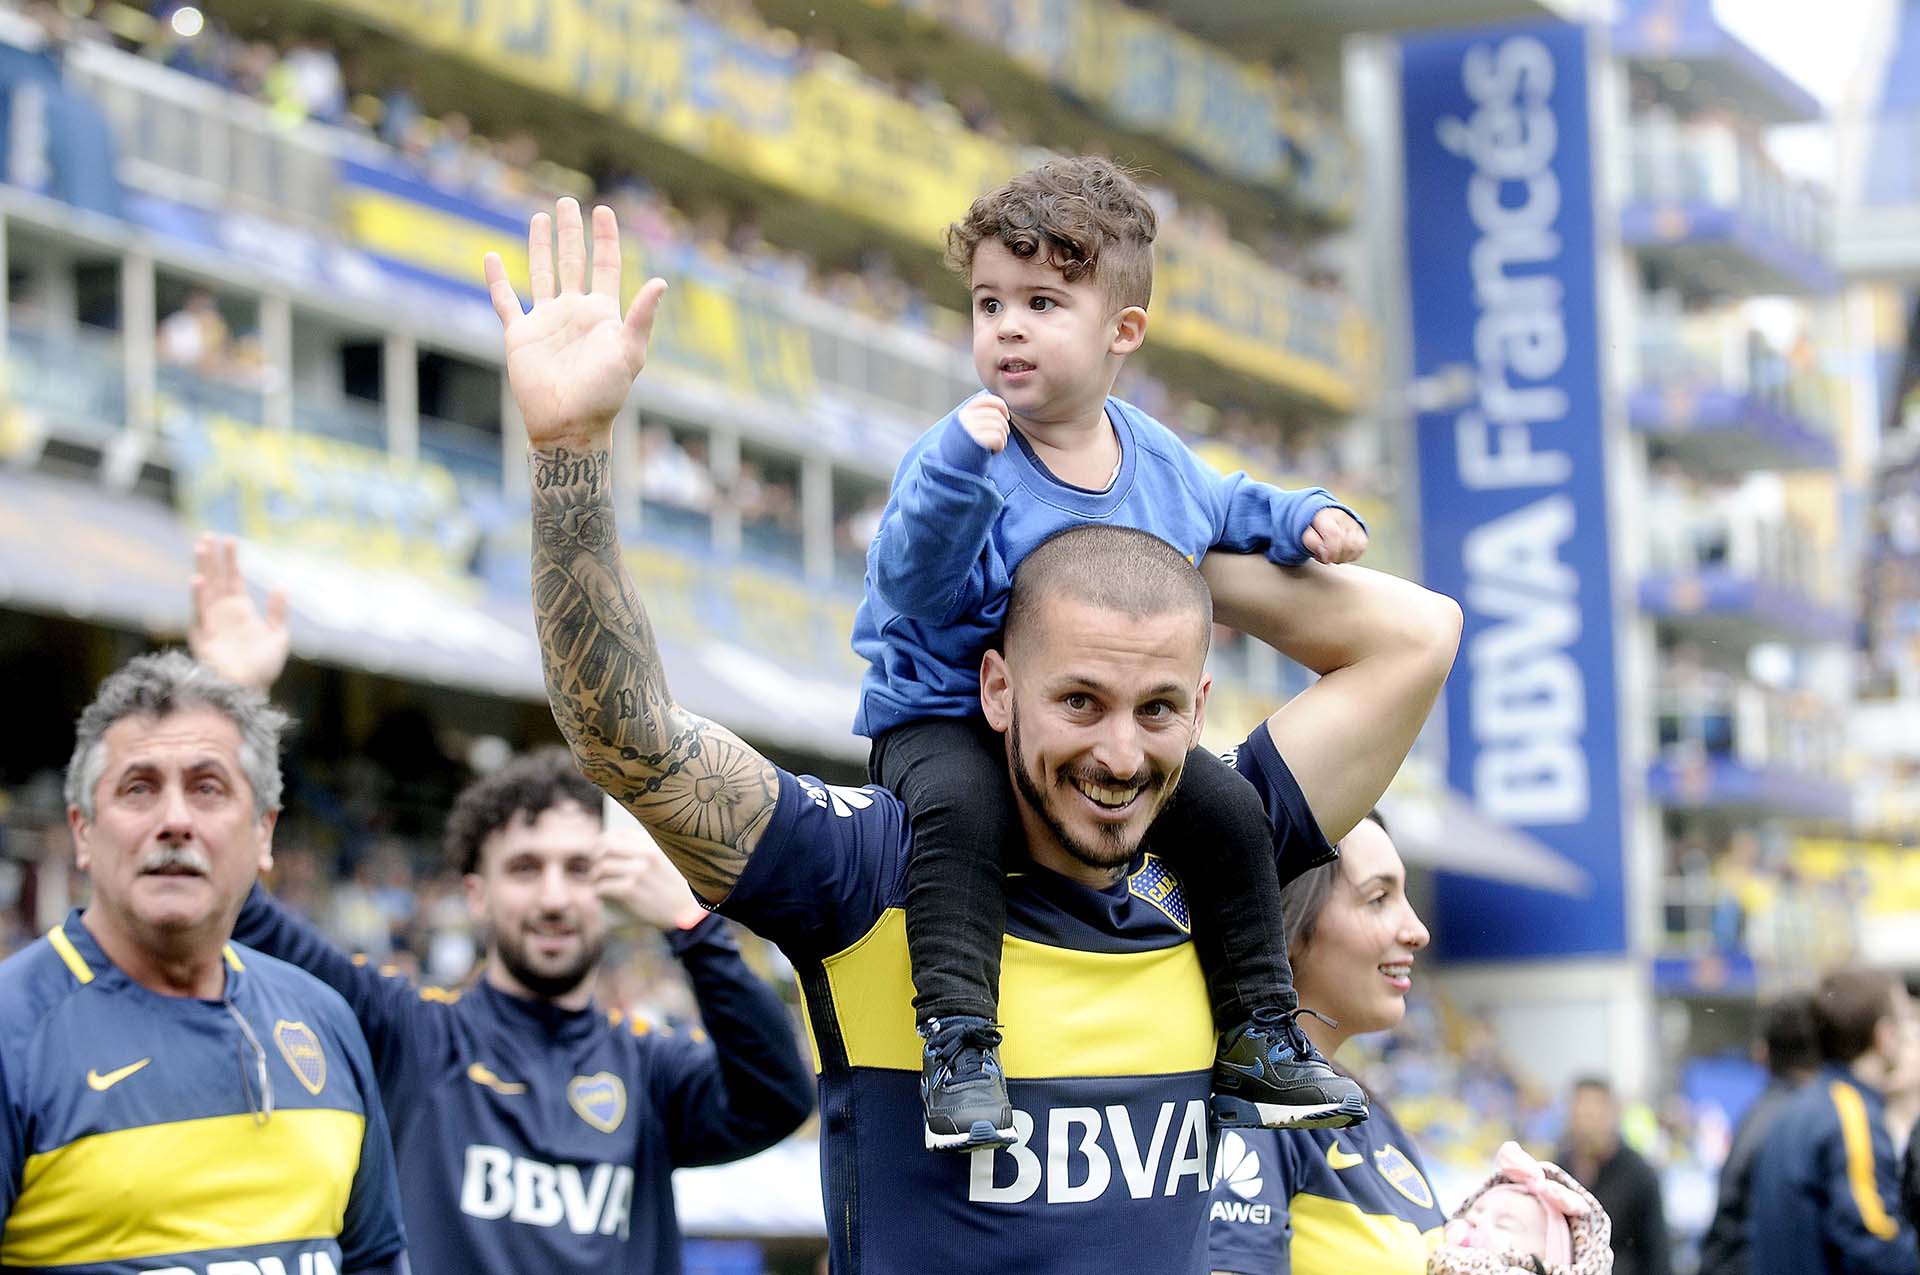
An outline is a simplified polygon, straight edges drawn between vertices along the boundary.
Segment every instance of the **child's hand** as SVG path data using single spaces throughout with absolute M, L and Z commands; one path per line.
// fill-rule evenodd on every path
M 1357 521 L 1344 511 L 1336 508 L 1325 508 L 1316 515 L 1302 538 L 1302 547 L 1316 561 L 1326 564 L 1348 563 L 1358 559 L 1368 546 L 1367 533 Z
M 959 421 L 971 439 L 989 453 L 1000 453 L 1009 441 L 1010 415 L 1008 405 L 1000 398 L 989 393 L 982 393 L 963 406 L 959 413 Z

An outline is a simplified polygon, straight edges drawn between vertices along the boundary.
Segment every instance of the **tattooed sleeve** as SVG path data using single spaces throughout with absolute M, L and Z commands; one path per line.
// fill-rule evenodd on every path
M 584 773 L 637 815 L 697 893 L 714 902 L 728 894 L 775 809 L 779 787 L 775 767 L 729 731 L 678 706 L 668 688 L 657 643 L 622 557 L 611 498 L 609 451 L 556 449 L 531 456 L 533 519 L 533 600 L 549 699 L 555 718 Z

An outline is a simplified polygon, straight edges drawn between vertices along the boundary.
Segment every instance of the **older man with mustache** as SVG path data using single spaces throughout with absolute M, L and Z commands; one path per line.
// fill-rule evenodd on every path
M 309 1275 L 406 1269 L 392 1149 L 364 1038 L 340 996 L 293 967 L 228 941 L 243 899 L 270 858 L 281 787 L 277 747 L 287 719 L 260 695 L 224 680 L 178 652 L 138 657 L 105 681 L 78 723 L 66 790 L 77 864 L 92 878 L 92 900 L 0 968 L 0 1269 L 111 1272 L 274 1268 Z

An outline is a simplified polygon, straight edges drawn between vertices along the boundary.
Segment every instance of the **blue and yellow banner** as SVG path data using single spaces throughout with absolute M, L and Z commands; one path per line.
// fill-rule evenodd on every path
M 390 272 L 445 288 L 448 284 L 483 296 L 479 263 L 488 251 L 500 253 L 510 278 L 523 282 L 527 276 L 526 226 L 523 217 L 445 193 L 417 179 L 360 163 L 342 161 L 338 202 L 348 239 Z M 666 273 L 673 285 L 673 322 L 659 326 L 652 359 L 661 370 L 696 376 L 732 390 L 803 406 L 811 402 L 817 390 L 808 335 L 801 326 L 749 305 L 723 287 L 647 260 L 640 245 L 629 237 L 621 246 L 629 295 L 650 272 Z
M 954 112 L 916 106 L 875 83 L 843 58 L 782 47 L 778 32 L 715 23 L 675 3 L 639 0 L 327 0 L 331 4 L 419 43 L 454 53 L 538 92 L 566 95 L 727 168 L 932 247 L 977 196 L 1037 159 L 1037 153 L 1003 144 L 969 130 Z M 1156 338 L 1312 400 L 1333 412 L 1351 412 L 1372 377 L 1373 353 L 1368 322 L 1348 298 L 1315 292 L 1242 245 L 1202 238 L 1175 222 L 1163 227 L 1159 243 L 1166 279 L 1155 308 Z M 445 207 L 369 212 L 371 194 L 349 191 L 346 223 L 358 243 L 388 257 L 419 233 L 429 268 L 446 274 L 488 234 L 444 224 Z M 1154 82 L 1164 67 L 1133 57 L 1132 83 Z M 1143 56 L 1155 43 L 1144 35 L 1128 47 Z M 1220 112 L 1202 104 L 1193 118 L 1212 119 Z
M 178 464 L 178 503 L 187 523 L 262 544 L 300 549 L 363 567 L 402 569 L 446 583 L 472 580 L 468 568 L 479 534 L 450 471 L 432 462 L 399 460 L 383 452 L 306 432 L 272 430 L 223 415 L 178 412 L 161 403 Z

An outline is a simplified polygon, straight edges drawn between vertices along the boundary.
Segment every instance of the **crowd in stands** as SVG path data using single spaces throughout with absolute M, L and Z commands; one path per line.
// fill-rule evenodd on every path
M 870 244 L 855 262 L 836 266 L 769 242 L 751 209 L 715 198 L 682 205 L 633 172 L 580 173 L 545 159 L 535 136 L 522 128 L 495 139 L 478 134 L 467 115 L 452 109 L 430 114 L 408 77 L 376 84 L 326 40 L 306 33 L 276 41 L 243 35 L 210 16 L 185 36 L 174 19 L 182 0 L 155 0 L 148 21 L 136 29 L 122 19 L 112 29 L 42 2 L 29 11 L 60 38 L 103 40 L 259 101 L 290 127 L 304 123 L 340 128 L 388 148 L 388 157 L 433 185 L 517 215 L 563 195 L 608 202 L 650 259 L 647 268 L 761 283 L 782 292 L 806 294 L 894 329 L 918 329 L 951 345 L 964 342 L 969 331 L 958 285 L 945 297 L 931 297 L 907 281 L 887 248 Z M 1296 420 L 1282 421 L 1240 409 L 1215 410 L 1135 366 L 1129 368 L 1116 392 L 1196 438 L 1227 443 L 1270 470 L 1326 483 L 1368 465 L 1340 465 L 1326 442 Z M 1304 246 L 1276 229 L 1258 248 L 1308 282 L 1307 301 L 1325 292 L 1330 304 L 1338 302 L 1337 278 Z M 208 375 L 255 385 L 260 375 L 257 340 L 244 331 L 231 340 L 229 355 L 198 368 Z M 1224 215 L 1209 207 L 1179 205 L 1180 221 L 1189 233 L 1225 242 L 1233 234 Z M 696 9 L 710 21 L 736 27 L 759 22 L 747 0 L 699 0 Z M 780 34 L 806 57 L 837 57 L 829 37 Z M 990 133 L 999 127 L 985 101 L 956 107 L 971 125 Z M 919 81 L 888 86 L 921 105 L 937 104 L 938 86 Z M 182 320 L 177 350 L 191 344 L 192 329 Z M 1169 214 L 1177 201 L 1164 190 L 1153 192 Z

